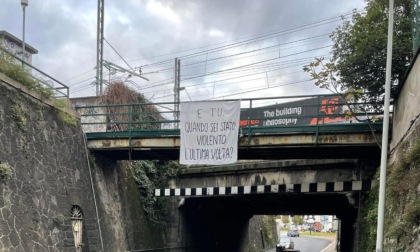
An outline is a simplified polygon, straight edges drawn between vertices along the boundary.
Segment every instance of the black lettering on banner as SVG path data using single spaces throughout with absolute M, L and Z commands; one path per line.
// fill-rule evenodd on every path
M 232 133 L 236 132 L 239 126 L 237 122 L 233 121 L 230 121 L 230 109 L 229 112 L 229 116 L 225 115 L 226 110 L 224 106 L 216 103 L 209 106 L 207 103 L 200 106 L 194 106 L 187 109 L 194 114 L 184 117 L 189 121 L 181 121 L 182 131 L 186 137 L 187 141 L 182 141 L 182 159 L 187 163 L 213 163 L 220 163 L 229 160 L 236 160 L 236 152 L 236 146 L 231 146 L 233 143 L 231 138 Z
M 226 148 L 222 147 L 222 148 L 199 149 L 188 148 L 184 148 L 185 161 L 186 160 L 217 160 L 232 159 L 233 157 L 234 148 L 232 147 Z
M 191 122 L 187 122 L 184 124 L 185 132 L 208 132 L 209 128 L 209 127 L 208 123 Z
M 210 132 L 218 132 L 218 123 L 211 123 L 210 126 Z
M 218 116 L 216 117 L 220 117 L 224 116 L 223 112 L 223 108 L 210 108 L 211 112 L 211 116 L 214 117 L 215 117 L 216 114 Z
M 222 122 L 220 125 L 220 131 L 232 131 L 236 129 L 236 122 Z
M 197 135 L 196 138 L 198 145 L 222 145 L 226 144 L 227 139 L 226 135 Z

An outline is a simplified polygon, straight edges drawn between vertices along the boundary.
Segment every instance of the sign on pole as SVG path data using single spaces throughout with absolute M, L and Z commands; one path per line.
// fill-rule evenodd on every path
M 240 101 L 206 101 L 204 102 L 190 102 L 180 103 L 180 126 L 181 134 L 180 159 L 180 163 L 190 165 L 194 164 L 213 165 L 218 165 L 234 163 L 237 161 L 238 147 L 238 137 L 240 110 Z

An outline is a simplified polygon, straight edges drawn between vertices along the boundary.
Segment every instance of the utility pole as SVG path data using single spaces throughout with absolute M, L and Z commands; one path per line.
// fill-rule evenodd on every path
M 179 119 L 179 112 L 180 94 L 180 90 L 182 90 L 180 87 L 180 59 L 176 58 L 175 59 L 174 81 L 174 117 L 177 122 Z M 180 123 L 176 122 L 176 127 L 174 128 L 178 128 L 179 124 Z
M 96 72 L 96 95 L 98 96 L 102 94 L 103 74 L 103 67 L 102 63 L 103 59 L 103 50 L 104 28 L 104 0 L 98 0 L 97 25 L 97 51 Z
M 387 164 L 388 146 L 389 115 L 391 80 L 392 58 L 393 32 L 394 14 L 394 0 L 389 0 L 389 11 L 388 30 L 386 70 L 385 91 L 384 109 L 382 137 L 381 155 L 380 172 L 379 193 L 378 206 L 377 229 L 376 248 L 375 252 L 382 252 L 383 250 L 384 219 L 385 205 L 386 181 Z

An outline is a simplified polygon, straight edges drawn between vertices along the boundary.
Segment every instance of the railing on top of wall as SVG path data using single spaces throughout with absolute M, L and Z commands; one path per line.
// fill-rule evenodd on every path
M 0 45 L 0 50 L 5 53 L 12 57 L 16 60 L 21 64 L 23 63 L 26 67 L 28 67 L 31 77 L 38 81 L 41 85 L 45 87 L 50 88 L 53 90 L 53 96 L 56 98 L 69 98 L 69 87 L 52 77 L 47 74 L 41 70 L 24 61 L 20 58 L 14 55 L 7 50 L 3 48 Z
M 381 131 L 382 127 L 381 113 L 373 113 L 373 104 L 360 102 L 347 103 L 336 95 L 309 95 L 305 96 L 271 97 L 259 98 L 241 99 L 240 134 L 261 134 L 312 133 L 316 134 L 324 132 Z M 180 111 L 174 111 L 174 102 L 156 103 L 118 104 L 107 105 L 77 106 L 76 109 L 81 115 L 83 130 L 92 138 L 143 137 L 169 136 L 179 135 L 179 120 L 175 119 Z M 361 122 L 356 119 L 364 120 L 369 117 L 378 117 L 378 121 L 370 122 Z M 353 108 L 354 113 L 349 117 L 345 115 L 349 106 Z

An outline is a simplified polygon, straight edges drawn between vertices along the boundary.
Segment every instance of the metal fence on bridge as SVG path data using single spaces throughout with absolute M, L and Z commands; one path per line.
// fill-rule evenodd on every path
M 53 97 L 58 98 L 69 98 L 69 87 L 47 74 L 41 70 L 28 63 L 24 61 L 20 58 L 0 46 L 0 56 L 4 56 L 13 58 L 17 63 L 25 65 L 25 69 L 29 77 L 33 79 L 43 87 L 51 89 Z
M 271 97 L 259 98 L 241 99 L 240 129 L 239 134 L 247 135 L 260 134 L 287 134 L 306 133 L 317 134 L 325 132 L 345 132 L 382 131 L 381 113 L 374 112 L 374 104 L 362 102 L 347 102 L 336 95 L 309 95 L 305 96 Z M 104 104 L 75 107 L 82 117 L 82 125 L 89 138 L 152 137 L 177 136 L 180 134 L 178 119 L 180 111 L 174 111 L 178 106 L 173 102 L 156 103 L 116 104 Z M 370 118 L 376 118 L 376 120 L 366 120 Z

